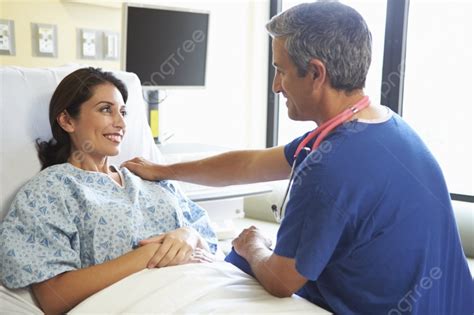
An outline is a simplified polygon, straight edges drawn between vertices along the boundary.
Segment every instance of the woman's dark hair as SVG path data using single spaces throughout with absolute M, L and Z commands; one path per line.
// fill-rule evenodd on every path
M 71 118 L 78 118 L 80 111 L 81 105 L 92 97 L 96 86 L 107 83 L 113 84 L 119 91 L 126 103 L 128 96 L 128 92 L 125 84 L 111 73 L 103 71 L 99 68 L 95 68 L 89 67 L 76 70 L 64 78 L 57 87 L 51 99 L 49 107 L 49 119 L 53 137 L 50 141 L 42 141 L 38 138 L 36 141 L 38 156 L 42 165 L 42 170 L 50 166 L 67 162 L 71 152 L 71 140 L 69 134 L 57 123 L 57 117 L 66 110 Z

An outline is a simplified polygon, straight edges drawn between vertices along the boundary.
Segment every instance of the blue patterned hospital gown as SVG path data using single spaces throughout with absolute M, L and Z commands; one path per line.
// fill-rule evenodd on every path
M 208 243 L 211 251 L 215 252 L 217 245 L 216 235 L 210 226 L 207 214 L 204 210 L 187 198 L 169 181 L 152 182 L 142 180 L 125 168 L 120 169 L 123 176 L 123 188 L 103 173 L 85 171 L 66 163 L 47 168 L 30 180 L 17 194 L 6 217 L 0 225 L 0 279 L 7 288 L 18 288 L 49 279 L 63 272 L 87 267 L 114 259 L 132 250 L 140 240 L 184 226 L 190 226 L 197 230 Z

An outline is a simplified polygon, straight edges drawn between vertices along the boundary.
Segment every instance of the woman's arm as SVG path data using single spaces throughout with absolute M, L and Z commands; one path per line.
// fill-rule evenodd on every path
M 87 298 L 97 292 L 130 275 L 146 268 L 147 264 L 158 248 L 159 244 L 154 243 L 150 243 L 113 260 L 101 264 L 78 270 L 63 273 L 43 282 L 32 285 L 33 292 L 39 303 L 43 311 L 47 314 L 61 314 L 68 311 Z

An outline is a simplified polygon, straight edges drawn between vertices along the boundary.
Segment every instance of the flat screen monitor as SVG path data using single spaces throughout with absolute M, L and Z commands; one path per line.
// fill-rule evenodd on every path
M 130 4 L 125 4 L 124 15 L 124 29 L 123 34 L 124 52 L 122 62 L 122 67 L 125 71 L 136 73 L 144 86 L 165 87 L 205 87 L 209 12 L 188 11 L 161 7 Z

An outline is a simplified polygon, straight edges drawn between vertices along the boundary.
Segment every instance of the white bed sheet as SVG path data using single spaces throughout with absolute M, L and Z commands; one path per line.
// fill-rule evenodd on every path
M 231 264 L 224 262 L 201 264 L 192 264 L 142 271 L 132 275 L 97 293 L 84 301 L 73 309 L 70 314 L 108 313 L 106 314 L 132 313 L 197 314 L 276 314 L 329 314 L 328 312 L 307 301 L 295 295 L 288 298 L 280 298 L 274 297 L 267 293 L 255 279 L 247 275 Z
M 0 314 L 43 314 L 43 312 L 36 306 L 34 297 L 32 293 L 29 289 L 24 289 L 10 290 L 0 285 Z

